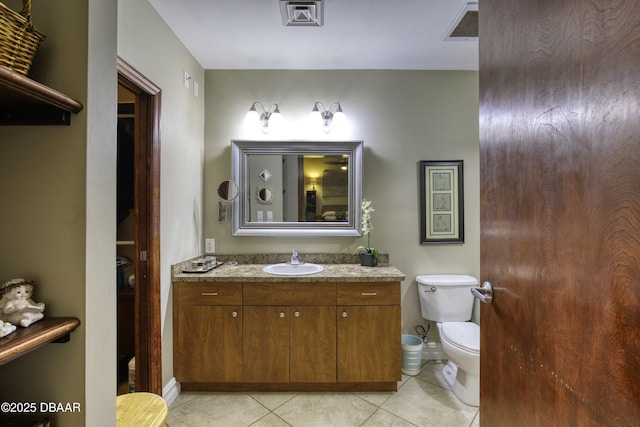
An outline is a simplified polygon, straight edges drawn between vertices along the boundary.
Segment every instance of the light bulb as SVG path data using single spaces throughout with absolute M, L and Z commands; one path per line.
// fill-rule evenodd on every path
M 311 112 L 309 118 L 311 125 L 315 127 L 321 127 L 322 125 L 322 118 L 321 114 L 317 108 L 318 107 L 314 107 L 314 108 Z
M 254 129 L 256 128 L 261 124 L 259 123 L 260 117 L 257 111 L 252 107 L 247 113 L 245 117 L 245 121 L 244 124 L 246 129 Z
M 344 132 L 347 128 L 348 123 L 345 114 L 343 113 L 341 109 L 339 109 L 334 115 L 332 122 L 332 128 L 337 132 Z
M 277 131 L 278 130 L 282 127 L 283 120 L 282 116 L 278 110 L 276 110 L 276 111 L 272 113 L 269 119 L 269 128 L 273 129 Z

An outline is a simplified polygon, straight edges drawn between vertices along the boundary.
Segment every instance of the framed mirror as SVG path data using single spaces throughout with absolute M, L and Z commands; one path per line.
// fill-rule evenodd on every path
M 363 141 L 264 141 L 232 140 L 232 181 L 238 184 L 239 196 L 233 202 L 233 220 L 232 235 L 237 236 L 361 236 L 360 227 L 363 167 Z

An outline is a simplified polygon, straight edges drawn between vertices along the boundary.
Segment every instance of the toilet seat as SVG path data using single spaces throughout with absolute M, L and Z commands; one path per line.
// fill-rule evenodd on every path
M 480 326 L 472 322 L 442 322 L 440 330 L 441 338 L 447 341 L 453 346 L 470 353 L 475 353 L 479 354 L 480 346 Z

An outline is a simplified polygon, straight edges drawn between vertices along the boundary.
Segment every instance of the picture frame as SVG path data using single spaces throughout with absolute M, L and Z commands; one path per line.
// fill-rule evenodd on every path
M 463 165 L 463 160 L 449 161 L 437 161 L 421 160 L 419 164 L 420 214 L 420 244 L 429 244 L 464 243 Z

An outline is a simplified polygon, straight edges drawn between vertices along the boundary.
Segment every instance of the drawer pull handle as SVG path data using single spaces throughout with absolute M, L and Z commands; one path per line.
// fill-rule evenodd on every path
M 237 311 L 233 311 L 231 314 L 233 318 L 236 318 L 238 316 L 238 312 Z
M 300 313 L 301 312 L 297 311 L 294 313 L 295 317 L 300 317 Z
M 344 318 L 348 317 L 347 316 L 347 312 L 345 311 L 346 312 L 342 312 L 341 316 Z
M 279 316 L 280 318 L 284 318 L 285 317 L 285 313 L 284 312 L 280 312 Z
M 361 296 L 377 296 L 377 292 L 361 292 Z
M 218 292 L 202 292 L 201 295 L 204 296 L 218 296 Z

